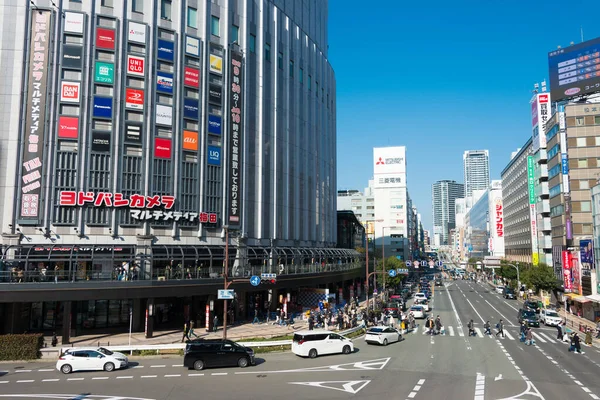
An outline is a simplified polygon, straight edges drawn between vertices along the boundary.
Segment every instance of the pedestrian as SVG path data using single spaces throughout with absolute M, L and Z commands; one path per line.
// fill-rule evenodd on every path
M 433 335 L 434 333 L 434 328 L 435 324 L 434 323 L 433 318 L 430 317 L 427 321 L 426 325 L 427 329 L 427 334 L 429 334 Z
M 260 321 L 258 317 L 258 309 L 256 306 L 254 309 L 254 318 L 252 324 L 260 324 Z
M 580 338 L 577 332 L 575 332 L 571 337 L 570 347 L 569 348 L 569 352 L 573 351 L 574 352 L 579 354 L 583 354 L 585 353 L 581 351 L 581 347 Z
M 308 321 L 309 325 L 309 330 L 311 330 L 311 332 L 314 328 L 314 318 L 312 314 L 309 317 Z
M 586 327 L 585 336 L 585 343 L 586 345 L 591 346 L 592 344 L 592 329 L 588 327 Z
M 535 344 L 535 342 L 533 339 L 532 333 L 532 329 L 529 327 L 526 328 L 525 340 L 525 344 L 529 346 L 530 345 Z
M 484 324 L 485 334 L 487 335 L 491 335 L 491 326 L 489 320 Z
M 557 329 L 557 340 L 562 341 L 564 336 L 563 331 L 562 321 L 561 321 L 559 322 L 558 322 L 556 327 Z
M 497 334 L 496 332 L 496 337 L 501 334 L 503 339 L 505 337 L 503 329 L 503 321 L 501 318 L 497 324 L 496 323 Z
M 189 340 L 188 333 L 189 335 L 189 325 L 187 321 L 185 321 L 184 324 L 183 332 L 183 336 L 181 340 L 181 342 L 184 342 L 185 340 Z
M 471 319 L 468 324 L 467 326 L 468 328 L 468 336 L 475 336 L 476 334 L 474 328 L 474 323 L 472 319 Z
M 190 339 L 192 335 L 193 336 L 196 338 L 198 338 L 198 334 L 197 336 L 194 332 L 194 322 L 192 319 L 189 324 L 188 339 Z
M 442 325 L 440 316 L 439 315 L 436 317 L 435 324 L 435 332 L 438 334 L 442 333 Z
M 218 324 L 219 320 L 217 315 L 216 314 L 213 320 L 213 332 L 217 332 L 218 328 Z
M 57 337 L 56 332 L 53 332 L 53 334 L 51 342 L 52 347 L 56 347 L 58 343 L 58 341 Z

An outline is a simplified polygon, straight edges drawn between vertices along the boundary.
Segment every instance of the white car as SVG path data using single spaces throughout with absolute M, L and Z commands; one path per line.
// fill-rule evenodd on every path
M 414 305 L 410 307 L 409 312 L 410 313 L 412 313 L 414 318 L 417 319 L 425 319 L 426 315 L 426 313 L 424 307 L 420 305 Z
M 100 347 L 94 348 L 69 348 L 60 356 L 55 368 L 65 374 L 68 374 L 75 371 L 94 370 L 102 370 L 110 372 L 116 369 L 126 368 L 128 365 L 128 358 L 124 354 L 116 352 Z
M 504 286 L 497 286 L 496 288 L 496 292 L 500 294 L 503 294 L 504 290 Z
M 418 293 L 417 293 L 412 297 L 416 300 L 427 300 L 427 296 L 424 293 L 420 292 Z
M 426 299 L 416 299 L 413 304 L 423 306 L 423 307 L 427 313 L 428 312 L 430 311 L 429 301 Z
M 299 356 L 314 358 L 320 355 L 333 354 L 338 353 L 349 354 L 353 352 L 354 348 L 352 340 L 336 333 L 326 330 L 308 330 L 304 331 L 299 331 L 294 334 L 292 345 L 292 352 Z
M 398 330 L 391 327 L 383 326 L 376 326 L 369 329 L 366 333 L 365 337 L 365 341 L 369 344 L 373 343 L 377 343 L 386 346 L 390 343 L 394 342 L 398 342 L 402 340 L 402 335 Z
M 545 325 L 552 326 L 557 326 L 562 320 L 562 319 L 556 311 L 552 309 L 543 309 L 540 314 L 540 322 L 544 323 Z

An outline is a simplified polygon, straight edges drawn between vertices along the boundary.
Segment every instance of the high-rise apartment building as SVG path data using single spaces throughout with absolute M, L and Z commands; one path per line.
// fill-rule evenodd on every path
M 465 198 L 472 196 L 475 190 L 487 190 L 490 184 L 489 163 L 489 154 L 488 150 L 469 150 L 464 152 L 463 157 Z M 475 202 L 478 199 L 474 199 Z
M 453 180 L 443 180 L 434 183 L 432 186 L 432 204 L 434 232 L 433 241 L 436 246 L 448 244 L 449 233 L 451 229 L 455 229 L 455 200 L 464 196 L 464 185 Z

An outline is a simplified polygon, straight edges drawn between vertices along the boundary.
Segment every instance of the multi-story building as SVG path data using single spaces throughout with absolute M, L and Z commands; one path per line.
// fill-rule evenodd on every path
M 564 251 L 573 254 L 573 250 L 579 250 L 581 244 L 593 239 L 593 220 L 590 188 L 594 186 L 600 173 L 600 105 L 592 103 L 561 105 L 548 121 L 547 142 L 548 175 L 552 237 L 553 263 L 557 275 L 561 275 L 564 267 L 573 268 L 573 286 L 565 290 L 586 295 L 592 295 L 592 268 L 589 263 L 570 262 L 567 266 L 563 265 Z M 577 286 L 581 280 L 581 287 Z M 580 271 L 578 265 L 583 267 Z
M 497 257 L 504 257 L 505 253 L 504 246 L 504 213 L 502 195 L 502 181 L 498 180 L 492 180 L 490 187 L 479 198 L 470 210 L 466 213 L 465 220 L 465 244 L 468 250 L 468 257 L 482 258 L 487 255 L 491 255 Z
M 488 150 L 469 150 L 464 152 L 463 156 L 464 184 L 465 198 L 473 196 L 475 190 L 487 190 L 490 184 L 489 161 L 489 154 Z
M 529 186 L 533 189 L 534 179 L 531 172 L 528 180 L 528 164 L 530 171 L 533 166 L 532 147 L 532 140 L 530 137 L 518 151 L 513 153 L 511 159 L 501 173 L 503 202 L 504 208 L 504 226 L 505 256 L 508 260 L 529 263 L 535 261 L 532 242 L 537 240 L 536 231 L 537 227 L 536 210 L 534 193 L 530 193 Z
M 436 246 L 448 244 L 450 230 L 455 228 L 455 199 L 464 197 L 464 185 L 452 180 L 443 180 L 434 183 L 432 186 L 432 209 L 433 213 L 434 245 Z
M 325 266 L 354 261 L 356 251 L 336 249 L 336 79 L 328 58 L 327 25 L 328 1 L 297 8 L 282 0 L 186 1 L 149 0 L 67 1 L 35 0 L 2 5 L 5 18 L 0 45 L 4 79 L 0 91 L 0 242 L 2 250 L 0 269 L 0 332 L 55 330 L 68 341 L 70 332 L 128 326 L 131 306 L 134 330 L 152 329 L 152 313 L 161 309 L 162 323 L 179 327 L 184 319 L 204 320 L 205 309 L 214 299 L 215 313 L 222 303 L 215 300 L 217 288 L 223 288 L 223 276 L 242 278 L 263 272 L 278 273 L 277 286 L 268 290 L 234 282 L 237 298 L 233 312 L 246 317 L 255 305 L 277 307 L 277 290 L 288 292 L 296 286 L 320 284 L 332 285 L 362 274 L 362 267 L 346 265 L 338 272 Z M 300 271 L 310 274 L 299 280 L 289 275 Z
M 337 195 L 337 207 L 338 211 L 348 210 L 353 211 L 356 217 L 365 228 L 365 233 L 368 235 L 374 235 L 375 205 L 375 200 L 373 195 L 372 180 L 369 180 L 369 186 L 362 192 L 354 189 L 348 190 L 338 190 Z

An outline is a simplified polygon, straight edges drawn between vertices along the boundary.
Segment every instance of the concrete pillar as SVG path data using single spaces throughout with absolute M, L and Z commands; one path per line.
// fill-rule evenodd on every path
M 69 300 L 62 303 L 63 307 L 63 315 L 62 338 L 62 345 L 66 345 L 70 344 L 71 330 L 71 314 L 72 304 Z
M 146 300 L 145 315 L 145 338 L 153 338 L 154 322 L 154 298 L 150 298 Z
M 133 332 L 138 332 L 142 331 L 143 327 L 144 320 L 145 314 L 142 302 L 142 299 L 133 299 L 133 326 L 132 328 Z

